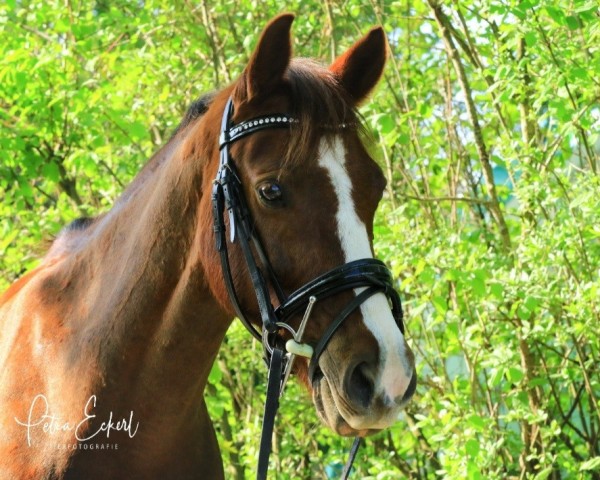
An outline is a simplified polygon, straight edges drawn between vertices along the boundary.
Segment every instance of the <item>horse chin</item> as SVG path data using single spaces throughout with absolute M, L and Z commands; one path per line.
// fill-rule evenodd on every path
M 346 437 L 366 437 L 378 433 L 382 429 L 356 429 L 350 426 L 338 408 L 333 397 L 333 390 L 325 376 L 320 375 L 312 382 L 312 397 L 318 417 L 323 424 L 337 434 Z

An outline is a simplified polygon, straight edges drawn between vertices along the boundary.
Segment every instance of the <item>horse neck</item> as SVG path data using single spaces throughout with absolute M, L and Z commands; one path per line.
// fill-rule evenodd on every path
M 100 378 L 110 378 L 117 388 L 124 385 L 131 389 L 138 385 L 143 393 L 153 388 L 164 391 L 166 381 L 171 394 L 180 402 L 185 394 L 197 398 L 204 388 L 210 368 L 231 318 L 218 304 L 208 286 L 206 268 L 211 263 L 206 257 L 210 235 L 210 192 L 203 189 L 208 163 L 196 150 L 196 146 L 181 135 L 173 139 L 151 161 L 153 167 L 144 169 L 111 210 L 93 226 L 80 250 L 71 255 L 70 267 L 64 279 L 76 292 L 78 307 L 87 313 L 75 327 L 78 347 L 82 344 L 88 345 L 87 356 L 92 358 Z

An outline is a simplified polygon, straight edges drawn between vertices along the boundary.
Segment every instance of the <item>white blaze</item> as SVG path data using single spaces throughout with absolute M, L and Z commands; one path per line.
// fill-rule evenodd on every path
M 380 362 L 375 390 L 375 395 L 384 395 L 391 401 L 405 392 L 410 381 L 412 373 L 409 369 L 403 336 L 396 323 L 386 297 L 382 292 L 372 296 L 360 306 L 364 322 L 378 343 L 380 351 Z M 357 215 L 352 195 L 352 183 L 346 168 L 346 154 L 342 140 L 336 137 L 329 142 L 322 140 L 319 152 L 319 165 L 327 171 L 338 200 L 338 208 L 336 216 L 338 234 L 345 257 L 345 263 L 364 258 L 372 258 L 370 243 L 365 225 Z M 364 289 L 355 289 L 357 294 Z

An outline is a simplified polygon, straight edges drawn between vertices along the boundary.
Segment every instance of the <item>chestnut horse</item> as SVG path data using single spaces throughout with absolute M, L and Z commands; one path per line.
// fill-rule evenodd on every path
M 294 16 L 285 14 L 270 21 L 239 80 L 219 92 L 207 96 L 192 107 L 169 142 L 154 155 L 107 214 L 74 222 L 59 234 L 40 266 L 14 283 L 0 299 L 0 479 L 218 479 L 224 476 L 219 447 L 202 395 L 211 366 L 236 311 L 229 296 L 215 240 L 211 195 L 223 145 L 219 138 L 222 115 L 230 98 L 233 124 L 284 112 L 291 126 L 259 130 L 228 145 L 254 229 L 282 291 L 288 295 L 325 272 L 360 259 L 372 258 L 373 216 L 384 189 L 384 176 L 361 142 L 357 105 L 366 98 L 382 75 L 387 53 L 387 41 L 381 28 L 374 28 L 326 69 L 309 60 L 291 59 L 290 27 Z M 294 369 L 311 393 L 318 414 L 324 424 L 341 435 L 365 436 L 390 426 L 415 390 L 414 359 L 383 292 L 377 292 L 355 306 L 324 346 L 311 376 L 308 359 L 298 357 Z M 240 245 L 227 240 L 229 267 L 240 310 L 251 323 L 262 328 L 261 312 Z M 343 289 L 316 303 L 303 335 L 304 345 L 315 346 L 334 320 L 364 288 Z M 267 293 L 275 303 L 279 297 L 270 282 Z M 296 329 L 302 312 L 289 319 Z M 233 227 L 225 214 L 225 225 Z

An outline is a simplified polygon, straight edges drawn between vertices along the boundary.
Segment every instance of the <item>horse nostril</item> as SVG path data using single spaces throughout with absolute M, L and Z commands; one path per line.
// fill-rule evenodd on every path
M 367 362 L 362 362 L 356 366 L 347 378 L 346 387 L 346 392 L 349 400 L 354 403 L 363 408 L 366 408 L 370 405 L 374 395 L 374 386 L 373 382 L 369 377 L 368 372 L 369 368 Z

